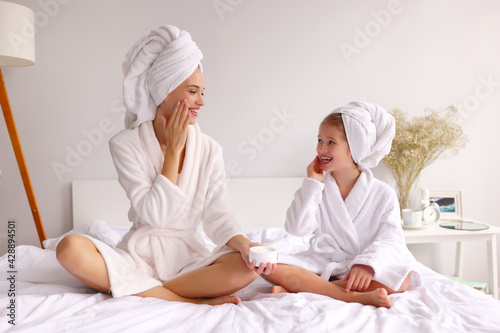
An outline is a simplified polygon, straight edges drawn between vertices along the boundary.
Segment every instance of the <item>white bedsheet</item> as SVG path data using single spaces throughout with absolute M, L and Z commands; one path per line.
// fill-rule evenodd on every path
M 421 264 L 421 269 L 424 285 L 401 294 L 389 295 L 393 308 L 387 309 L 342 302 L 324 296 L 307 293 L 291 294 L 269 294 L 271 285 L 261 278 L 237 293 L 244 300 L 238 305 L 229 304 L 218 306 L 199 305 L 130 296 L 115 298 L 108 295 L 94 292 L 67 273 L 57 263 L 54 250 L 44 250 L 31 246 L 19 246 L 16 253 L 15 326 L 9 324 L 9 301 L 14 298 L 8 296 L 10 284 L 6 277 L 0 281 L 0 332 L 217 332 L 407 332 L 500 332 L 500 301 L 438 274 Z M 307 246 L 307 240 L 288 235 L 280 228 L 256 228 L 247 232 L 250 239 L 277 247 L 283 253 L 290 253 L 302 250 Z M 120 237 L 101 221 L 89 228 L 77 232 L 98 232 L 112 244 Z M 8 268 L 8 257 L 3 255 L 0 259 L 1 266 L 7 275 Z M 54 248 L 57 238 L 46 243 L 46 248 Z

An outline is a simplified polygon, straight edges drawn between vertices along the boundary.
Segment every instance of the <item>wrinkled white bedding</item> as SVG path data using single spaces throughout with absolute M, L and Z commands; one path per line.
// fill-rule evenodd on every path
M 269 294 L 271 285 L 260 277 L 246 288 L 236 293 L 243 301 L 238 306 L 229 304 L 218 306 L 198 305 L 129 296 L 118 298 L 95 292 L 78 281 L 58 265 L 53 250 L 59 239 L 51 239 L 45 243 L 46 250 L 31 246 L 18 246 L 16 254 L 16 298 L 9 297 L 10 282 L 6 278 L 0 281 L 0 332 L 239 332 L 451 332 L 500 332 L 500 302 L 469 287 L 450 280 L 420 264 L 424 285 L 390 297 L 392 309 L 378 308 L 352 303 L 346 303 L 323 296 L 308 293 L 290 294 Z M 288 235 L 281 228 L 256 228 L 246 230 L 249 238 L 278 248 L 281 253 L 291 253 L 303 250 L 307 247 L 307 240 Z M 116 244 L 125 229 L 110 229 L 104 222 L 99 221 L 74 232 L 87 233 L 96 236 L 110 244 Z M 15 326 L 11 325 L 8 306 L 11 299 L 15 299 Z M 0 260 L 0 264 L 6 275 L 8 270 L 8 259 L 5 254 Z

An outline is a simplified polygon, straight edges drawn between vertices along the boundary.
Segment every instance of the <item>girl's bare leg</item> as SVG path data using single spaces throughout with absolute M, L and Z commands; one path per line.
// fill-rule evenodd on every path
M 69 235 L 59 242 L 56 251 L 57 258 L 61 265 L 70 273 L 87 285 L 102 292 L 108 293 L 110 290 L 110 285 L 107 270 L 104 259 L 95 246 L 89 239 L 79 235 Z M 171 301 L 188 302 L 202 304 L 211 304 L 213 305 L 227 303 L 240 303 L 239 298 L 234 296 L 223 296 L 210 299 L 200 298 L 199 294 L 196 298 L 189 298 L 180 296 L 173 292 L 163 287 L 156 287 L 151 289 L 137 294 L 137 296 L 146 297 L 153 297 Z
M 366 291 L 372 291 L 380 288 L 384 288 L 388 293 L 388 294 L 399 293 L 406 291 L 409 286 L 411 279 L 409 275 L 408 275 L 403 282 L 401 286 L 398 290 L 394 290 L 376 281 L 372 281 Z M 345 289 L 347 285 L 347 281 L 337 280 L 329 282 Z
M 342 288 L 334 284 L 307 270 L 294 266 L 279 264 L 275 272 L 269 275 L 263 277 L 278 286 L 272 288 L 272 292 L 290 292 L 294 293 L 301 292 L 309 292 L 323 295 L 331 297 L 335 299 L 347 302 L 355 302 L 367 305 L 390 308 L 390 303 L 386 289 L 381 288 L 367 292 L 347 292 Z
M 237 291 L 245 287 L 253 281 L 258 275 L 247 267 L 239 252 L 235 252 L 219 257 L 213 264 L 182 275 L 166 282 L 162 286 L 184 297 L 214 297 L 220 295 L 226 295 Z

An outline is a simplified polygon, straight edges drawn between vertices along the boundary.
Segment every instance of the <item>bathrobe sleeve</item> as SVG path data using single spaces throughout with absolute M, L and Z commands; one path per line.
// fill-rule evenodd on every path
M 204 231 L 211 240 L 217 245 L 224 245 L 232 238 L 237 235 L 243 235 L 242 229 L 237 222 L 235 215 L 231 210 L 229 204 L 225 175 L 225 169 L 223 159 L 222 148 L 212 140 L 211 149 L 211 158 L 210 163 L 206 171 L 209 176 L 209 181 L 207 195 L 205 199 L 204 209 L 202 218 Z
M 158 230 L 167 227 L 172 220 L 181 212 L 186 209 L 186 196 L 178 187 L 173 184 L 164 176 L 159 174 L 153 179 L 150 177 L 152 165 L 141 142 L 137 137 L 139 132 L 135 129 L 123 131 L 111 139 L 109 143 L 111 153 L 118 175 L 118 180 L 124 189 L 130 201 L 133 211 L 140 216 L 141 222 L 147 223 Z M 132 216 L 129 211 L 129 218 Z
M 316 180 L 308 178 L 305 178 L 301 187 L 296 192 L 292 202 L 286 213 L 285 230 L 295 236 L 303 237 L 311 234 L 318 228 L 317 211 L 322 198 L 322 192 L 324 188 L 324 184 Z
M 412 263 L 414 259 L 407 248 L 404 239 L 404 235 L 400 223 L 399 207 L 396 196 L 388 194 L 388 198 L 385 202 L 385 206 L 379 207 L 383 212 L 379 223 L 379 227 L 374 239 L 360 254 L 355 257 L 350 266 L 358 264 L 367 265 L 373 268 L 375 273 L 373 279 L 382 283 L 395 290 L 399 288 L 406 277 L 412 270 Z

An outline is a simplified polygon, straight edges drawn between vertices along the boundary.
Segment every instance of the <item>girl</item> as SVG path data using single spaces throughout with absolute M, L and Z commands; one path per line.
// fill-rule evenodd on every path
M 374 178 L 369 168 L 375 167 L 390 150 L 395 131 L 393 117 L 377 105 L 361 102 L 352 102 L 346 106 L 335 110 L 324 119 L 319 127 L 317 155 L 307 169 L 307 176 L 287 212 L 285 227 L 288 232 L 299 237 L 313 234 L 308 251 L 291 256 L 280 254 L 280 264 L 275 272 L 265 278 L 274 283 L 273 292 L 310 292 L 322 294 L 344 301 L 390 308 L 388 294 L 405 291 L 413 280 L 417 283 L 419 278 L 413 267 L 415 260 L 406 247 L 400 221 L 398 202 L 394 191 L 386 184 Z
M 245 237 L 228 207 L 221 147 L 212 139 L 201 133 L 196 120 L 204 104 L 203 95 L 204 83 L 201 65 L 202 54 L 188 33 L 172 26 L 161 26 L 139 40 L 128 53 L 123 68 L 125 76 L 123 88 L 127 128 L 110 139 L 110 149 L 119 179 L 131 203 L 129 218 L 134 224 L 115 249 L 93 238 L 82 235 L 69 235 L 57 245 L 57 257 L 62 266 L 87 285 L 101 291 L 112 293 L 114 297 L 129 295 L 160 298 L 165 300 L 212 304 L 239 303 L 240 298 L 228 295 L 250 284 L 260 274 L 270 274 L 276 267 L 271 264 L 256 268 L 248 262 L 249 248 L 256 245 Z M 206 233 L 218 247 L 211 252 L 204 246 L 198 227 L 201 223 Z

